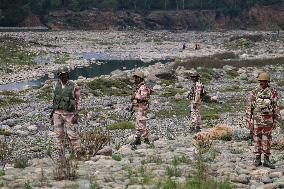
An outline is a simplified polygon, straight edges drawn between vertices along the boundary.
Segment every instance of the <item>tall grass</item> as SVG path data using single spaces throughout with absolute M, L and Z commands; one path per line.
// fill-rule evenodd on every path
M 176 69 L 179 66 L 183 66 L 187 69 L 195 68 L 199 67 L 214 68 L 221 68 L 226 65 L 228 65 L 233 66 L 238 68 L 241 67 L 249 67 L 254 66 L 259 67 L 267 65 L 269 65 L 284 64 L 284 57 L 273 58 L 265 59 L 244 60 L 237 59 L 236 60 L 237 56 L 234 56 L 230 53 L 220 53 L 222 54 L 217 54 L 209 56 L 201 57 L 195 57 L 186 59 L 182 61 L 178 60 L 177 59 L 173 67 Z

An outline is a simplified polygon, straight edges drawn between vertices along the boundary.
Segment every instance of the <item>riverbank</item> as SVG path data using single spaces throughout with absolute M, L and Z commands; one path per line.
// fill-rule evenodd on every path
M 284 36 L 281 34 L 276 36 L 273 32 L 241 31 L 217 32 L 198 32 L 174 33 L 167 31 L 108 31 L 104 32 L 80 31 L 54 31 L 50 32 L 1 32 L 0 34 L 2 49 L 7 46 L 10 48 L 2 50 L 3 56 L 0 61 L 1 65 L 0 74 L 0 84 L 5 84 L 14 82 L 39 78 L 47 74 L 52 75 L 62 64 L 67 65 L 72 69 L 79 66 L 87 66 L 96 62 L 98 57 L 112 58 L 123 60 L 135 59 L 145 61 L 172 59 L 180 59 L 192 57 L 200 57 L 219 53 L 230 52 L 236 54 L 241 59 L 262 59 L 282 57 L 284 51 L 283 46 Z M 94 54 L 94 58 L 90 57 L 83 59 L 84 52 Z M 196 43 L 200 44 L 200 49 L 195 51 Z M 184 43 L 186 48 L 182 49 Z

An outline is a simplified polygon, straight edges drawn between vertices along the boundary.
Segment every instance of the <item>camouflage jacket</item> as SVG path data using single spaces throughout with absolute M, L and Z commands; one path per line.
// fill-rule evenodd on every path
M 131 99 L 131 101 L 134 107 L 138 107 L 144 109 L 142 110 L 147 110 L 148 108 L 150 96 L 152 90 L 143 82 L 141 82 L 136 88 L 136 90 Z
M 80 87 L 75 83 L 73 83 L 74 85 L 72 92 L 72 94 L 75 100 L 75 110 L 78 111 L 80 110 L 80 102 L 81 98 L 80 91 Z M 55 96 L 56 87 L 57 85 L 61 85 L 62 89 L 64 90 L 65 87 L 59 79 L 56 83 L 53 83 L 53 100 Z M 65 110 L 61 109 L 57 109 L 56 108 L 55 113 L 64 114 L 73 114 L 73 112 L 69 112 Z M 72 82 L 70 81 L 68 81 L 67 85 Z M 53 102 L 54 104 L 54 101 Z
M 278 119 L 280 118 L 279 107 L 279 97 L 277 91 L 269 86 L 267 88 L 263 89 L 260 87 L 258 87 L 252 91 L 249 97 L 248 102 L 248 106 L 246 112 L 248 120 L 253 120 L 254 127 L 260 126 L 273 126 Z
M 196 82 L 192 85 L 190 93 L 189 93 L 188 97 L 192 102 L 190 103 L 195 104 L 201 104 L 201 95 L 203 88 L 202 82 L 201 84 L 198 80 L 198 82 Z

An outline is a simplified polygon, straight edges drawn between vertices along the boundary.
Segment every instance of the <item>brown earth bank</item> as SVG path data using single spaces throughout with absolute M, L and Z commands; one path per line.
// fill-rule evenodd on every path
M 74 12 L 70 10 L 60 10 L 49 12 L 46 23 L 45 24 L 52 29 L 75 29 L 98 30 L 116 29 L 121 30 L 134 28 L 141 29 L 148 29 L 187 30 L 203 30 L 236 29 L 259 30 L 273 30 L 284 29 L 284 6 L 259 6 L 257 5 L 246 11 L 236 17 L 227 16 L 217 11 L 210 10 L 194 11 L 190 10 L 168 11 L 162 11 L 140 12 L 135 11 L 91 10 L 87 10 L 79 12 Z M 25 26 L 27 22 L 29 27 L 31 23 L 38 23 L 38 19 L 36 22 L 28 19 L 36 19 L 32 16 L 25 19 L 25 21 L 20 25 Z

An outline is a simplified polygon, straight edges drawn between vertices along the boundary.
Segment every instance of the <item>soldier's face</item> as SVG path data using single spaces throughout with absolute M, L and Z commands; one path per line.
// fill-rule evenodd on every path
M 194 76 L 195 77 L 191 77 L 191 79 L 193 82 L 197 82 L 198 81 L 198 77 Z
M 139 84 L 141 82 L 141 78 L 136 76 L 133 77 L 135 84 Z
M 68 81 L 68 74 L 66 73 L 62 73 L 62 75 L 61 73 L 59 77 L 62 82 L 65 83 Z
M 259 79 L 259 83 L 260 87 L 264 89 L 264 88 L 268 87 L 268 81 L 260 80 Z

